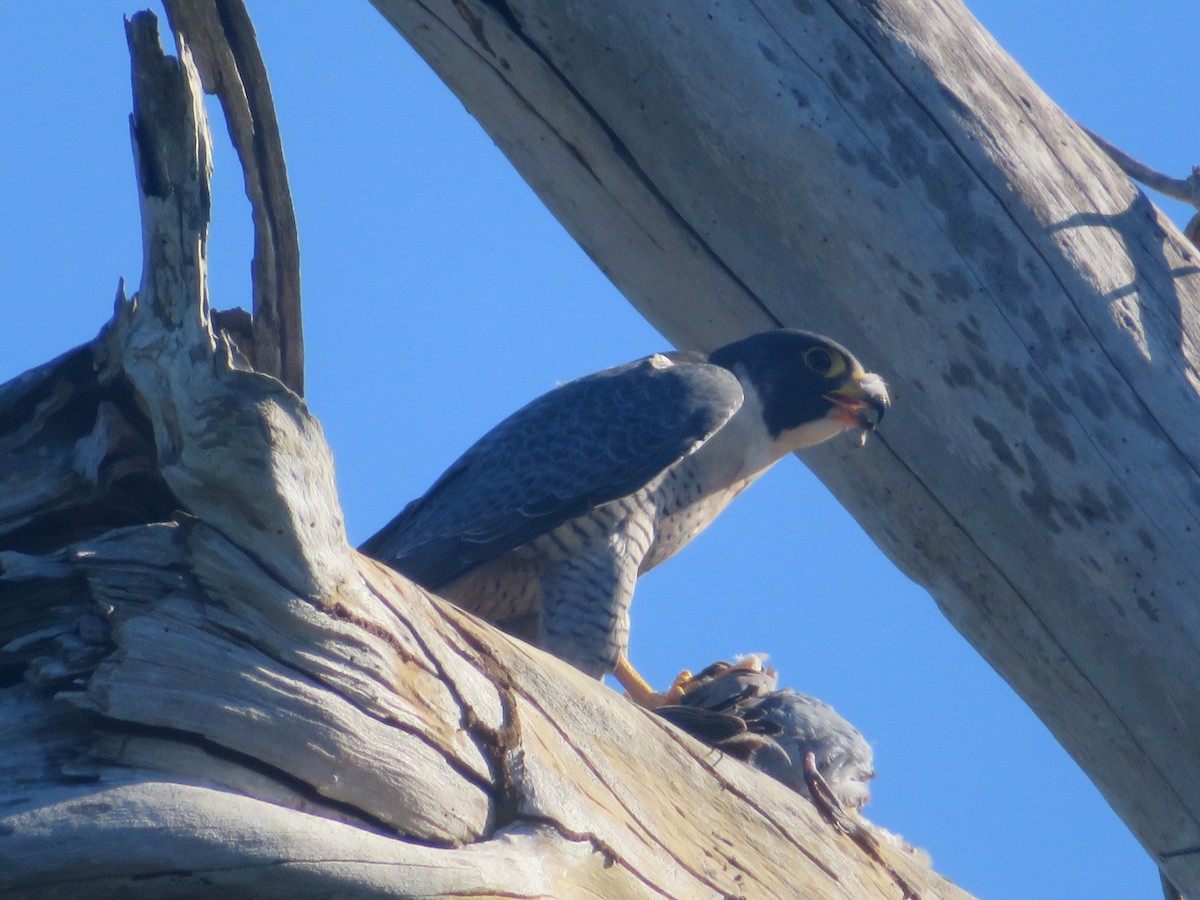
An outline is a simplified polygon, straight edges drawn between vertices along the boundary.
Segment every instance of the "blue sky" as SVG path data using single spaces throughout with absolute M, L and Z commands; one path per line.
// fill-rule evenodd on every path
M 367 538 L 492 424 L 555 383 L 666 347 L 556 223 L 448 90 L 365 2 L 333 4 L 302 1 L 253 9 L 274 87 L 301 231 L 308 397 L 333 449 L 351 541 Z M 1027 708 L 941 617 L 928 594 L 899 574 L 800 462 L 789 458 L 743 496 L 693 545 L 641 582 L 633 610 L 632 659 L 654 683 L 666 684 L 679 669 L 750 651 L 769 651 L 786 684 L 823 698 L 854 722 L 875 746 L 878 775 L 870 816 L 930 851 L 939 870 L 982 898 L 1154 898 L 1160 896 L 1154 866 L 1093 788 Z M 121 16 L 140 7 L 113 1 L 0 5 L 0 118 L 7 132 L 0 144 L 0 249 L 6 296 L 0 340 L 0 381 L 94 336 L 109 314 L 119 275 L 136 287 L 140 270 L 140 238 L 128 137 L 128 66 Z M 1181 176 L 1200 158 L 1200 120 L 1194 115 L 1192 5 L 1184 0 L 1160 0 L 1138 6 L 1119 2 L 981 0 L 967 5 L 1069 114 L 1152 165 Z M 236 165 L 219 123 L 210 288 L 217 307 L 248 306 L 249 218 Z M 1178 204 L 1164 204 L 1179 225 L 1189 216 Z M 886 374 L 886 360 L 865 361 Z

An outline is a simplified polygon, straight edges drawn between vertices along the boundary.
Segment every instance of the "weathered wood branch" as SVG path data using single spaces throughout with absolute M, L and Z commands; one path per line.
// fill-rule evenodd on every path
M 245 177 L 245 184 L 253 215 L 255 242 L 252 264 L 253 317 L 250 323 L 250 340 L 239 343 L 259 371 L 273 375 L 299 396 L 304 394 L 304 367 L 298 230 L 289 187 L 282 143 L 265 65 L 259 51 L 253 26 L 242 0 L 165 0 L 164 4 L 172 29 L 182 35 L 189 45 L 206 91 L 218 97 Z M 222 326 L 232 319 L 229 313 L 216 313 Z M 243 328 L 239 319 L 233 318 L 231 323 Z
M 210 146 L 197 73 L 184 38 L 176 60 L 162 54 L 153 17 L 140 13 L 127 28 L 134 67 L 133 136 L 143 216 L 145 259 L 141 285 L 94 341 L 0 388 L 0 442 L 6 458 L 0 502 L 0 869 L 0 894 L 12 898 L 481 896 L 618 897 L 965 897 L 897 845 L 857 843 L 825 823 L 808 802 L 759 772 L 714 753 L 574 670 L 464 615 L 352 550 L 346 543 L 328 448 L 303 401 L 274 378 L 257 371 L 212 327 L 206 281 Z
M 562 222 L 639 310 L 678 345 L 708 347 L 775 324 L 810 327 L 838 337 L 891 378 L 898 402 L 880 438 L 860 453 L 832 443 L 804 454 L 807 461 L 899 567 L 929 590 L 948 617 L 1037 712 L 1185 895 L 1200 895 L 1200 762 L 1200 553 L 1200 258 L 1172 226 L 1074 123 L 1043 94 L 958 3 L 738 0 L 716 5 L 518 0 L 374 0 L 375 4 L 451 86 Z

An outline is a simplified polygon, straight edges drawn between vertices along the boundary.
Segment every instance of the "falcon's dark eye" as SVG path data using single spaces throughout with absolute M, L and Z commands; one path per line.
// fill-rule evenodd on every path
M 810 370 L 821 376 L 831 378 L 839 376 L 845 368 L 845 363 L 840 355 L 836 355 L 824 347 L 813 347 L 805 351 L 803 358 L 806 365 Z

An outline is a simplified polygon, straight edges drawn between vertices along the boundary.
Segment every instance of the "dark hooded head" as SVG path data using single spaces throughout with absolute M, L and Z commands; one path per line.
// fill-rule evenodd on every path
M 756 334 L 717 349 L 711 353 L 708 361 L 733 371 L 742 383 L 749 403 L 757 401 L 771 441 L 783 441 L 797 449 L 818 443 L 847 428 L 859 428 L 864 434 L 874 429 L 891 403 L 885 382 L 877 375 L 867 371 L 847 349 L 826 337 L 797 329 L 782 329 Z

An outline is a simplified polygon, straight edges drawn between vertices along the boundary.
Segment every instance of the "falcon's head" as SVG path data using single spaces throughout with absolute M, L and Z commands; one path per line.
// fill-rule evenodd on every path
M 864 442 L 867 433 L 874 430 L 890 405 L 890 397 L 883 378 L 866 370 L 847 349 L 827 337 L 796 329 L 782 329 L 753 335 L 715 350 L 708 360 L 736 373 L 747 395 L 746 403 L 757 405 L 771 442 L 786 452 L 815 445 L 848 428 L 859 428 Z

